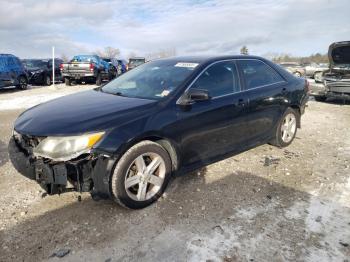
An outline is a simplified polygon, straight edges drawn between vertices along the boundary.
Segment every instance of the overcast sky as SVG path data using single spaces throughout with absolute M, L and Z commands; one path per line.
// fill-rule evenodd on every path
M 350 0 L 306 0 L 302 1 L 242 0 L 196 0 L 150 1 L 118 0 L 114 1 L 100 0 L 21 0 L 0 0 L 0 53 L 12 53 L 23 58 L 50 56 L 51 46 L 55 45 L 58 55 L 64 54 L 70 57 L 75 54 L 90 53 L 106 46 L 119 47 L 122 56 L 127 57 L 130 52 L 142 55 L 164 49 L 176 48 L 177 54 L 238 54 L 242 45 L 246 45 L 251 54 L 264 55 L 271 53 L 287 53 L 295 55 L 307 55 L 318 52 L 326 53 L 330 43 L 337 41 L 350 40 Z

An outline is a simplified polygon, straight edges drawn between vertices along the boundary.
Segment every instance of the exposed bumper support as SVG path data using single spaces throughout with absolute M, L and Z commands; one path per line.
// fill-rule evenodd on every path
M 90 192 L 95 196 L 106 198 L 110 197 L 109 182 L 110 176 L 116 159 L 100 155 L 85 155 L 87 156 L 75 160 L 64 162 L 54 162 L 47 159 L 37 158 L 34 157 L 18 144 L 12 136 L 9 143 L 9 155 L 12 163 L 18 172 L 30 179 L 38 182 L 42 188 L 44 188 L 48 194 L 58 194 L 71 191 L 86 192 Z

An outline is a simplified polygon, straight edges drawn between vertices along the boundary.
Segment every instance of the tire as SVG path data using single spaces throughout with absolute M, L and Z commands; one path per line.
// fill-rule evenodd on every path
M 98 74 L 96 78 L 96 85 L 99 86 L 102 84 L 102 79 L 101 74 Z
M 301 73 L 297 71 L 293 73 L 295 75 L 293 76 L 300 77 L 301 77 Z
M 51 84 L 51 77 L 48 75 L 46 75 L 45 78 L 45 83 L 43 83 L 47 86 L 50 86 Z
M 65 85 L 67 86 L 71 86 L 71 80 L 69 78 L 65 78 Z
M 146 140 L 139 143 L 133 146 L 117 161 L 110 180 L 110 186 L 113 200 L 122 206 L 133 209 L 140 209 L 148 206 L 157 200 L 163 193 L 168 183 L 171 176 L 171 160 L 167 151 L 160 145 L 154 142 Z M 152 163 L 159 163 L 150 174 L 141 170 L 148 170 L 152 168 Z M 126 184 L 128 180 L 129 186 Z
M 287 109 L 281 118 L 276 130 L 275 134 L 275 138 L 269 143 L 271 144 L 281 148 L 281 147 L 285 147 L 292 143 L 296 135 L 297 131 L 297 126 L 298 120 L 300 116 L 296 111 L 291 108 L 287 108 Z M 290 118 L 294 118 L 294 124 L 293 124 L 289 122 Z M 287 134 L 283 133 L 287 131 Z M 291 126 L 288 125 L 291 124 Z
M 315 72 L 314 76 L 313 77 L 315 81 L 315 83 L 321 83 L 323 82 L 318 79 L 319 78 L 318 75 L 321 75 L 320 79 L 321 78 L 322 80 L 322 72 Z
M 26 77 L 24 76 L 19 76 L 18 81 L 18 83 L 17 88 L 21 90 L 26 90 L 27 88 L 28 82 Z
M 325 102 L 327 98 L 326 96 L 314 96 L 314 99 L 318 102 Z

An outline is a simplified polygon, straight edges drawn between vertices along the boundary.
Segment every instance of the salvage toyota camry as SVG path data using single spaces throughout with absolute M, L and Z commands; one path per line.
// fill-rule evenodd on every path
M 305 80 L 292 75 L 277 65 L 260 57 L 250 56 L 227 56 L 223 57 L 182 57 L 165 59 L 149 62 L 140 66 L 99 88 L 59 98 L 32 108 L 21 114 L 15 122 L 13 134 L 9 144 L 9 152 L 12 163 L 21 174 L 36 181 L 51 195 L 69 191 L 90 192 L 93 198 L 107 197 L 128 208 L 143 208 L 155 201 L 162 195 L 172 174 L 185 173 L 200 167 L 265 143 L 270 143 L 279 147 L 287 146 L 294 140 L 308 97 L 308 85 Z

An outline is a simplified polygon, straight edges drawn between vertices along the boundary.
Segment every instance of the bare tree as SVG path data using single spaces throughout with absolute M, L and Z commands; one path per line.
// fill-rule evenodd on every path
M 66 54 L 61 54 L 60 58 L 64 61 L 62 62 L 68 62 L 69 60 L 68 56 L 64 55 Z
M 120 50 L 118 48 L 114 48 L 109 46 L 107 47 L 105 47 L 104 50 L 99 50 L 95 51 L 95 55 L 96 54 L 101 57 L 106 58 L 111 58 L 109 59 L 116 58 L 120 55 Z
M 152 60 L 156 59 L 169 57 L 177 55 L 176 54 L 176 49 L 174 48 L 167 48 L 169 49 L 164 49 L 154 52 L 147 54 L 146 55 L 147 60 Z
M 249 54 L 248 49 L 246 46 L 244 46 L 240 49 L 240 53 L 243 55 L 248 55 Z
M 300 57 L 298 56 L 294 56 L 290 54 L 286 54 L 282 53 L 280 54 L 275 54 L 275 55 L 272 59 L 273 61 L 277 63 L 284 62 L 297 62 L 302 64 L 314 62 L 317 63 L 327 63 L 329 62 L 327 54 L 319 54 L 321 53 L 312 54 L 309 56 Z
M 131 51 L 128 55 L 127 57 L 130 58 L 136 57 L 137 56 L 135 52 Z

